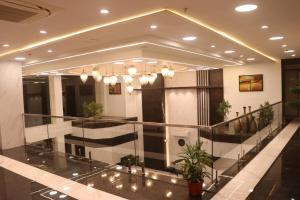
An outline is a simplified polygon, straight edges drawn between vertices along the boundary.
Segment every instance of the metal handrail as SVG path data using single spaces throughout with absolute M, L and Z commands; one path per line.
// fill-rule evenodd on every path
M 167 126 L 171 127 L 188 128 L 206 129 L 206 130 L 211 128 L 211 126 L 199 125 L 194 125 L 178 124 L 162 123 L 154 122 L 150 122 L 132 121 L 123 120 L 109 119 L 96 119 L 96 120 L 104 122 L 108 122 L 123 123 L 140 125 L 159 126 L 163 127 Z M 71 120 L 86 120 L 90 118 L 81 117 L 63 116 L 45 115 L 41 114 L 37 114 L 23 113 L 24 116 L 40 117 L 51 118 L 57 118 Z
M 262 110 L 275 105 L 282 103 L 282 101 L 280 101 L 275 103 L 274 103 L 267 106 L 265 106 L 261 108 L 259 108 L 255 110 L 239 116 L 234 118 L 227 121 L 221 122 L 211 126 L 209 127 L 213 128 L 224 125 L 225 124 L 227 124 L 239 119 L 240 119 L 248 115 L 250 115 Z
M 209 126 L 205 125 L 197 125 L 177 124 L 165 123 L 151 122 L 131 121 L 124 120 L 108 119 L 95 119 L 104 122 L 108 122 L 123 123 L 141 125 L 158 126 L 163 127 L 167 126 L 172 127 L 187 128 L 206 129 L 204 130 L 212 129 L 219 126 L 230 123 L 234 121 L 242 118 L 245 116 L 252 114 L 269 107 L 282 103 L 282 101 L 281 101 L 265 106 L 263 108 L 259 108 L 255 110 L 234 118 L 227 121 L 221 122 L 214 125 Z M 42 117 L 53 118 L 57 118 L 71 120 L 86 120 L 90 118 L 81 117 L 63 116 L 45 115 L 41 114 L 37 114 L 23 113 L 24 116 Z

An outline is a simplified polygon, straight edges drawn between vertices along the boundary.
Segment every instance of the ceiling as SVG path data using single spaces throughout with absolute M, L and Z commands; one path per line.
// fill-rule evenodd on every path
M 239 65 L 247 63 L 273 62 L 285 58 L 291 58 L 291 54 L 284 53 L 284 49 L 294 49 L 296 55 L 300 50 L 300 42 L 297 37 L 300 33 L 300 14 L 297 10 L 300 6 L 300 1 L 296 0 L 250 0 L 246 1 L 242 0 L 191 0 L 187 1 L 177 0 L 153 0 L 149 1 L 133 0 L 91 0 L 87 2 L 83 0 L 31 0 L 30 2 L 49 8 L 52 12 L 50 16 L 23 23 L 16 23 L 0 20 L 0 44 L 9 44 L 9 48 L 0 46 L 0 60 L 12 60 L 16 57 L 25 57 L 24 66 L 24 73 L 29 74 L 47 71 L 78 67 L 86 65 L 111 63 L 117 60 L 137 58 L 159 59 L 161 63 L 177 63 L 181 61 L 186 66 L 197 66 L 224 67 L 231 65 Z M 253 3 L 258 5 L 257 10 L 247 13 L 238 13 L 233 9 L 237 6 L 245 3 Z M 197 36 L 197 41 L 183 41 L 181 37 L 190 35 Z M 284 40 L 272 41 L 267 38 L 279 35 L 284 36 Z M 103 8 L 109 9 L 110 13 L 104 16 L 98 12 Z M 152 24 L 159 26 L 156 30 L 149 29 Z M 227 50 L 235 50 L 233 54 L 223 54 Z M 261 25 L 268 25 L 269 29 L 261 29 Z M 48 34 L 40 34 L 39 30 L 46 30 Z M 255 58 L 255 61 L 247 61 L 247 58 Z M 280 46 L 286 44 L 286 48 Z M 50 49 L 54 52 L 48 53 Z M 210 45 L 215 45 L 214 49 Z

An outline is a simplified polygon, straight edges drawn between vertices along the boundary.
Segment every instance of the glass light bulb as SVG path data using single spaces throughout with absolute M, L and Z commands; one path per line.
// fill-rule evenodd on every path
M 92 78 L 93 76 L 94 80 L 97 80 L 97 78 L 99 74 L 99 72 L 95 70 L 92 71 Z
M 132 66 L 128 68 L 128 72 L 130 76 L 135 76 L 137 72 L 137 69 L 133 66 Z
M 80 76 L 81 81 L 84 83 L 86 83 L 86 82 L 88 78 L 87 72 L 86 74 L 84 71 L 83 71 Z
M 161 70 L 161 74 L 165 77 L 167 77 L 169 74 L 169 68 L 165 67 L 164 66 Z
M 129 84 L 133 82 L 133 78 L 129 75 L 124 75 L 123 77 L 125 84 Z
M 110 77 L 106 77 L 108 76 L 104 77 L 103 81 L 105 85 L 109 85 L 110 83 Z
M 103 78 L 101 74 L 99 72 L 96 79 L 97 82 L 101 82 L 102 78 Z
M 127 91 L 130 95 L 132 93 L 134 89 L 132 85 L 128 85 L 129 86 L 126 86 Z
M 150 76 L 149 74 L 148 80 L 149 78 L 149 82 L 151 85 L 155 82 L 156 78 L 152 73 Z
M 112 76 L 108 79 L 110 79 L 110 83 L 112 86 L 116 85 L 118 79 L 117 78 L 115 75 Z
M 168 75 L 168 76 L 172 78 L 173 76 L 174 78 L 175 73 L 176 72 L 172 69 L 170 69 Z

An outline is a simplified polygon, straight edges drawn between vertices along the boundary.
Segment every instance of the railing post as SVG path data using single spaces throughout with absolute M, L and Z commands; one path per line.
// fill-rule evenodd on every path
M 214 180 L 213 176 L 214 172 L 214 163 L 213 159 L 214 151 L 213 143 L 214 137 L 214 132 L 212 127 L 210 127 L 211 137 L 211 152 L 212 162 L 211 166 L 212 170 L 211 171 L 211 181 L 213 185 Z

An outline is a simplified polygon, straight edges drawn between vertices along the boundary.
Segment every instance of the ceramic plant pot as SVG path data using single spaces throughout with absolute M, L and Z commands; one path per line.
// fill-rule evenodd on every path
M 192 196 L 201 196 L 203 190 L 202 185 L 203 187 L 203 181 L 199 181 L 201 182 L 188 182 L 189 195 Z
M 241 132 L 241 124 L 240 119 L 238 119 L 234 121 L 234 128 L 235 134 L 240 134 Z M 240 116 L 239 115 L 239 112 L 236 112 L 236 117 Z

